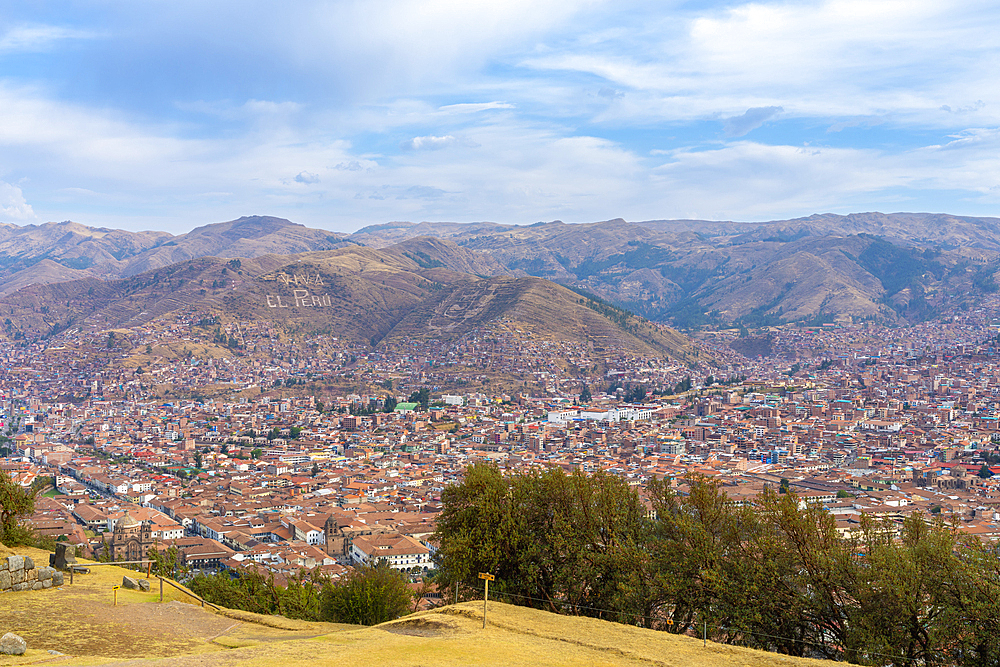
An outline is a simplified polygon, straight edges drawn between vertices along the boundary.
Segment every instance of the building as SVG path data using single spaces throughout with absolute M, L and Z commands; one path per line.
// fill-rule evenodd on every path
M 113 561 L 128 561 L 145 559 L 147 552 L 154 544 L 151 521 L 138 521 L 126 511 L 125 515 L 115 523 L 111 539 L 107 547 Z
M 351 554 L 352 562 L 357 565 L 374 565 L 380 560 L 385 560 L 392 569 L 409 570 L 416 568 L 427 570 L 430 566 L 430 549 L 414 538 L 408 536 L 396 534 L 382 534 L 355 538 L 351 545 Z

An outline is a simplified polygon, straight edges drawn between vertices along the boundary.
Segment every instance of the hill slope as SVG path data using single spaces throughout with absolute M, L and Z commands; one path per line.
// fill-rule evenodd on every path
M 0 225 L 0 294 L 8 294 L 28 284 L 46 284 L 68 279 L 74 271 L 76 277 L 90 276 L 105 279 L 132 275 L 167 266 L 180 261 L 206 256 L 248 258 L 270 253 L 283 254 L 338 248 L 348 244 L 341 235 L 296 224 L 284 219 L 266 216 L 246 216 L 233 221 L 204 225 L 178 237 L 164 232 L 139 232 L 89 227 L 69 221 L 26 226 Z
M 415 339 L 453 340 L 501 321 L 512 322 L 539 338 L 574 341 L 673 358 L 692 364 L 699 356 L 685 336 L 616 308 L 576 294 L 566 288 L 538 278 L 483 277 L 467 272 L 502 270 L 494 261 L 445 240 L 418 238 L 379 250 L 352 245 L 336 250 L 285 255 L 266 255 L 236 261 L 203 256 L 118 280 L 85 279 L 48 285 L 32 285 L 0 299 L 0 315 L 10 322 L 0 336 L 34 339 L 54 336 L 66 330 L 96 332 L 140 326 L 171 312 L 266 324 L 296 335 L 327 334 L 355 342 L 375 345 Z
M 986 294 L 997 290 L 1000 272 L 1000 219 L 905 213 L 866 213 L 843 216 L 827 214 L 792 220 L 758 223 L 664 220 L 629 223 L 620 219 L 585 224 L 541 223 L 525 226 L 502 226 L 485 223 L 426 223 L 366 228 L 351 237 L 371 245 L 422 235 L 450 239 L 463 247 L 490 255 L 515 275 L 532 275 L 588 290 L 651 319 L 683 326 L 739 322 L 752 326 L 787 321 L 853 319 L 875 319 L 886 322 L 915 321 L 932 317 L 949 309 L 971 305 Z
M 112 588 L 126 572 L 116 566 L 104 566 L 59 589 L 6 594 L 0 631 L 20 633 L 28 642 L 29 654 L 19 657 L 0 656 L 0 666 L 41 663 L 61 665 L 111 665 L 141 659 L 143 664 L 209 667 L 239 665 L 306 667 L 349 664 L 394 665 L 534 665 L 627 667 L 643 665 L 729 667 L 803 667 L 835 664 L 710 643 L 703 647 L 701 640 L 587 618 L 564 616 L 491 602 L 488 614 L 489 626 L 482 630 L 482 603 L 474 601 L 417 614 L 371 628 L 299 621 L 224 610 L 217 612 L 181 602 L 186 596 L 169 588 L 164 604 L 158 603 L 158 592 L 119 591 L 118 606 L 113 606 Z M 37 562 L 45 559 L 43 552 L 29 550 Z M 66 654 L 54 657 L 49 650 Z

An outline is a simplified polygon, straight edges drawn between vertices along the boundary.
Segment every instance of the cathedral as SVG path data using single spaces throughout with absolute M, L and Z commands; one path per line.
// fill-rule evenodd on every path
M 149 549 L 155 545 L 152 535 L 152 522 L 147 520 L 140 522 L 133 517 L 126 511 L 125 515 L 116 522 L 111 539 L 107 546 L 112 559 L 116 561 L 144 560 Z

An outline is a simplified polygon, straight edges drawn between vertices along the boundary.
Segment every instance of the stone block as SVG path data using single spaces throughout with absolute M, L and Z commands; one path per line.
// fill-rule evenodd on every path
M 27 556 L 23 556 L 24 564 L 23 566 L 25 570 L 34 569 L 35 565 L 32 559 Z
M 10 589 L 13 585 L 10 572 L 6 570 L 0 572 L 0 591 L 5 591 Z
M 48 567 L 37 568 L 37 579 L 40 581 L 51 580 L 52 577 L 55 571 L 54 568 L 46 566 Z
M 9 570 L 9 566 L 6 558 L 0 558 L 0 572 Z
M 128 589 L 135 590 L 139 590 L 139 585 L 136 579 L 128 576 L 123 576 L 122 587 Z
M 25 576 L 25 581 L 30 582 L 37 581 L 37 569 L 33 568 L 24 570 Z
M 64 576 L 63 572 L 55 571 L 51 580 L 53 586 L 62 586 L 64 582 Z
M 76 546 L 64 543 L 60 543 L 56 545 L 56 552 L 50 555 L 50 559 L 49 565 L 60 570 L 66 570 L 72 565 L 76 563 Z
M 138 579 L 137 582 L 141 591 L 148 592 L 150 591 L 150 584 L 149 580 L 145 579 Z
M 0 654 L 11 655 L 23 655 L 27 649 L 26 641 L 21 637 L 13 633 L 8 632 L 0 638 Z
M 31 586 L 32 590 L 42 590 L 44 587 L 44 582 L 36 581 Z
M 11 570 L 10 572 L 11 580 L 12 584 L 16 585 L 24 582 L 25 578 L 25 574 L 23 569 L 16 570 Z
M 18 583 L 13 586 L 13 590 L 18 592 L 28 590 L 30 589 L 30 584 L 22 582 L 23 583 Z
M 52 582 L 51 578 L 46 580 L 38 582 L 43 585 L 42 586 L 42 587 L 47 589 L 52 587 Z
M 18 570 L 24 570 L 24 557 L 17 555 L 7 556 L 6 560 L 9 570 L 13 571 Z

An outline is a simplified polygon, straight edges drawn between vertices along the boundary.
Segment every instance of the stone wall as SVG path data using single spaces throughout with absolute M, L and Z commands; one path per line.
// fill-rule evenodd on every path
M 48 566 L 37 568 L 30 557 L 17 555 L 0 557 L 0 593 L 13 591 L 40 590 L 62 585 L 64 576 L 62 572 Z

